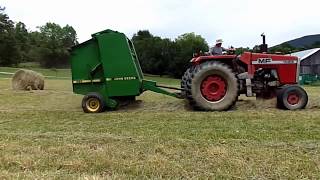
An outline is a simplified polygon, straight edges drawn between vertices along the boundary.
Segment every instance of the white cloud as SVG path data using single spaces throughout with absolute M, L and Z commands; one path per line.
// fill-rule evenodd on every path
M 62 25 L 69 24 L 73 26 L 77 31 L 80 42 L 90 38 L 91 34 L 108 28 L 120 31 L 125 33 L 129 36 L 141 29 L 149 29 L 153 34 L 165 37 L 174 38 L 186 32 L 194 32 L 205 37 L 207 41 L 211 44 L 218 38 L 223 38 L 225 42 L 225 46 L 231 45 L 249 47 L 261 43 L 260 34 L 264 31 L 267 36 L 267 40 L 270 45 L 274 45 L 291 39 L 310 34 L 320 33 L 320 25 L 317 20 L 320 18 L 320 13 L 317 13 L 320 2 L 317 0 L 306 0 L 302 1 L 294 0 L 230 0 L 226 1 L 210 0 L 135 0 L 128 1 L 124 0 L 93 0 L 89 1 L 61 0 L 50 1 L 38 0 L 18 1 L 20 0 L 4 0 L 1 5 L 7 6 L 7 12 L 12 20 L 25 22 L 29 28 L 34 30 L 36 26 L 42 25 L 49 21 L 58 23 Z

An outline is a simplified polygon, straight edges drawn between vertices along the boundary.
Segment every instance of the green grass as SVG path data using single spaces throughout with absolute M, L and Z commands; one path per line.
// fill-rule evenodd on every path
M 236 109 L 228 112 L 195 112 L 190 110 L 185 101 L 158 94 L 147 92 L 138 98 L 138 102 L 118 110 L 99 114 L 87 114 L 83 113 L 80 105 L 82 96 L 73 94 L 70 80 L 46 79 L 46 90 L 39 92 L 15 92 L 10 89 L 10 79 L 0 79 L 0 179 L 149 179 L 185 179 L 189 178 L 202 179 L 320 179 L 320 110 L 319 87 L 306 87 L 310 97 L 310 102 L 306 110 L 296 111 L 281 111 L 272 107 L 272 102 L 258 102 L 251 98 L 241 97 Z M 178 85 L 179 81 L 166 78 L 148 76 L 145 78 L 159 81 L 163 84 Z M 40 70 L 46 74 L 51 70 Z

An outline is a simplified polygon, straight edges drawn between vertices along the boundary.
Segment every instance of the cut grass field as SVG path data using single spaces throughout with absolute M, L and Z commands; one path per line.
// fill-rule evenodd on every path
M 185 101 L 162 95 L 148 92 L 137 98 L 137 103 L 115 111 L 98 114 L 83 114 L 80 104 L 83 96 L 72 94 L 71 79 L 46 79 L 46 91 L 16 92 L 11 90 L 10 80 L 2 78 L 0 84 L 0 179 L 126 179 L 130 178 L 143 179 L 183 179 L 187 178 L 204 179 L 320 179 L 320 87 L 306 87 L 310 97 L 310 102 L 306 110 L 296 111 L 283 111 L 273 108 L 270 101 L 262 102 L 249 98 L 242 97 L 234 110 L 226 112 L 196 112 L 189 110 Z M 170 79 L 149 76 L 148 79 L 155 79 L 163 84 L 178 85 L 179 81 Z M 49 70 L 40 70 L 45 74 Z M 59 72 L 65 76 L 67 72 Z

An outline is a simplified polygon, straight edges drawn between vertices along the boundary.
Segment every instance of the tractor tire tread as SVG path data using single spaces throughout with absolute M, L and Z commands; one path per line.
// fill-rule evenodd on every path
M 213 62 L 209 61 L 211 62 L 206 62 L 202 64 L 195 66 L 193 70 L 188 78 L 186 88 L 186 93 L 188 101 L 189 99 L 189 103 L 193 108 L 194 110 L 207 111 L 218 111 L 229 110 L 233 107 L 234 107 L 238 98 L 238 91 L 239 87 L 238 82 L 233 72 L 228 66 L 218 62 Z M 227 104 L 223 107 L 218 109 L 214 109 L 206 107 L 205 108 L 203 104 L 199 103 L 199 100 L 195 99 L 195 95 L 193 94 L 192 93 L 192 88 L 196 88 L 191 86 L 194 79 L 198 74 L 211 69 L 213 67 L 214 67 L 223 71 L 230 77 L 230 81 L 236 86 L 232 87 L 235 88 L 233 94 L 230 94 L 231 98 Z

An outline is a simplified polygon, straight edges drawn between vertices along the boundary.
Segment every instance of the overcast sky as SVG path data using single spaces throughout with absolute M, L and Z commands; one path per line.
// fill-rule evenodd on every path
M 63 26 L 68 24 L 74 27 L 78 33 L 79 42 L 89 39 L 91 34 L 106 29 L 111 29 L 123 32 L 130 37 L 139 30 L 144 29 L 148 29 L 152 34 L 173 39 L 182 34 L 188 32 L 194 32 L 203 36 L 211 46 L 216 39 L 223 38 L 225 47 L 232 45 L 236 47 L 252 47 L 256 44 L 261 44 L 261 39 L 260 35 L 263 31 L 267 36 L 267 41 L 269 45 L 275 45 L 288 40 L 311 34 L 320 34 L 320 14 L 319 10 L 320 4 L 320 0 L 225 0 L 140 0 L 70 0 L 0 0 L 0 6 L 5 6 L 7 12 L 12 20 L 24 22 L 30 30 L 35 30 L 36 26 L 43 25 L 47 22 L 54 22 Z

